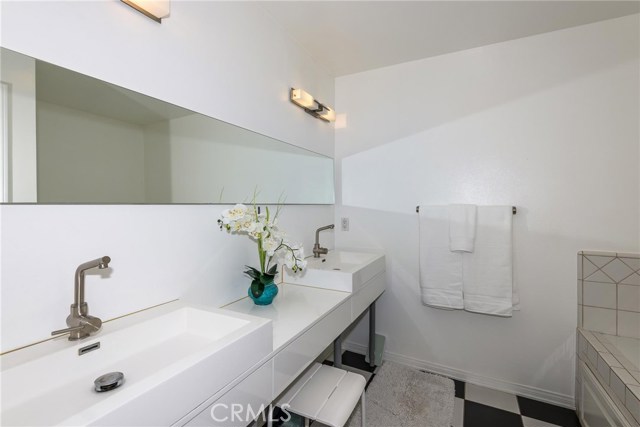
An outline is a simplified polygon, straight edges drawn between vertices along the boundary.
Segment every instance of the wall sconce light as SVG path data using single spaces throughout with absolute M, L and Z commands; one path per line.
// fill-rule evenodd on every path
M 316 100 L 308 93 L 301 89 L 291 88 L 290 95 L 290 100 L 294 103 L 302 108 L 309 114 L 324 121 L 331 122 L 335 121 L 335 111 L 329 107 Z
M 145 15 L 156 22 L 161 23 L 162 18 L 167 18 L 170 14 L 170 0 L 120 0 L 124 3 Z

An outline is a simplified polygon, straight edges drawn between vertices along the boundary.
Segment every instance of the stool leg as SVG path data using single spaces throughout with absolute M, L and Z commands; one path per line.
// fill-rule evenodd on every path
M 363 390 L 361 397 L 361 407 L 362 423 L 362 427 L 366 427 L 365 410 L 365 390 Z
M 304 423 L 305 427 L 309 427 L 310 423 L 310 419 L 306 417 L 304 419 Z

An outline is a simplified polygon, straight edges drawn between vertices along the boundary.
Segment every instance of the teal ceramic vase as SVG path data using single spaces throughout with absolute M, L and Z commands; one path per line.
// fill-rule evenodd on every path
M 249 297 L 253 300 L 256 305 L 270 305 L 278 293 L 278 288 L 276 284 L 272 281 L 265 285 L 263 292 L 260 296 L 256 298 L 251 291 L 251 287 L 249 287 L 248 292 Z

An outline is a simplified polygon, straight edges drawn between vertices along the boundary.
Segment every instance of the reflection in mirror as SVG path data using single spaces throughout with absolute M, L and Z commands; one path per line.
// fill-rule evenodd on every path
M 2 197 L 4 202 L 71 203 L 234 203 L 251 201 L 256 190 L 258 203 L 275 203 L 284 198 L 287 204 L 330 204 L 334 202 L 333 159 L 111 84 L 1 48 L 0 52 L 2 100 L 0 104 L 0 127 L 3 149 L 0 155 Z

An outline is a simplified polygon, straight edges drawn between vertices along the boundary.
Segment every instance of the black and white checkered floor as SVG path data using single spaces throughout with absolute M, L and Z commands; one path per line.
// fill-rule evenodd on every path
M 455 396 L 453 427 L 581 427 L 574 410 L 568 409 L 476 385 L 455 380 Z M 376 371 L 365 362 L 364 356 L 346 350 L 343 354 L 342 362 L 345 368 L 360 373 L 365 376 L 368 385 L 375 375 Z

